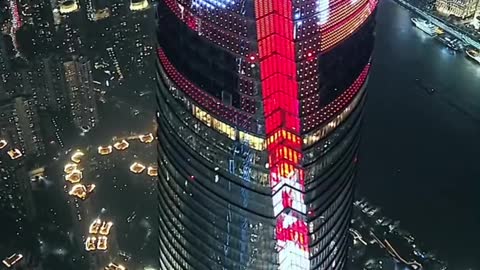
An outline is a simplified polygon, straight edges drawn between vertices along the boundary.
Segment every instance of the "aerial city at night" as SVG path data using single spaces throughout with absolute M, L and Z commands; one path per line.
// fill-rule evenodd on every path
M 480 270 L 480 165 L 480 17 L 480 0 L 1 0 L 0 13 L 0 269 L 31 270 L 399 270 Z

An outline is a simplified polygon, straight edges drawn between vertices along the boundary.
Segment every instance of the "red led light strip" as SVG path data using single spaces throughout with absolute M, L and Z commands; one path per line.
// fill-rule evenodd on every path
M 295 44 L 293 36 L 294 28 L 292 5 L 292 0 L 255 0 L 255 7 L 260 63 L 260 68 L 268 153 L 270 169 L 270 184 L 274 194 L 272 198 L 276 225 L 277 249 L 279 253 L 279 269 L 295 269 L 299 270 L 310 269 L 308 232 L 305 214 L 306 208 L 304 201 L 304 172 L 301 166 L 302 152 L 302 146 L 299 111 L 298 88 Z

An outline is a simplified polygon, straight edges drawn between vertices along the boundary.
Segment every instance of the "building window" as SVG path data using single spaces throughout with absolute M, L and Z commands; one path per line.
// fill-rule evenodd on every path
M 235 128 L 213 117 L 205 111 L 194 105 L 192 106 L 193 115 L 198 119 L 209 127 L 213 127 L 216 131 L 225 135 L 232 140 L 237 140 L 237 133 Z M 247 142 L 250 147 L 256 150 L 263 151 L 265 147 L 264 139 L 244 132 L 239 132 L 239 140 L 243 142 Z

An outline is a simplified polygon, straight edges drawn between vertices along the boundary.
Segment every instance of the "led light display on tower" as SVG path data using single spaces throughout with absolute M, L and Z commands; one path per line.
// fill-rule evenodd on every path
M 225 8 L 229 5 L 233 4 L 236 1 L 232 0 L 192 0 L 192 6 L 196 7 L 197 8 L 205 8 L 209 9 L 220 8 Z
M 321 0 L 305 1 L 283 0 L 164 0 L 159 3 L 157 11 L 158 35 L 158 125 L 159 177 L 158 181 L 159 203 L 159 252 L 161 269 L 293 269 L 345 269 L 348 233 L 354 189 L 355 159 L 359 141 L 359 131 L 372 50 L 376 0 Z
M 330 10 L 330 0 L 317 0 L 316 3 L 316 10 L 318 13 L 317 18 L 318 16 L 318 23 L 319 25 L 323 25 L 327 22 L 328 22 Z

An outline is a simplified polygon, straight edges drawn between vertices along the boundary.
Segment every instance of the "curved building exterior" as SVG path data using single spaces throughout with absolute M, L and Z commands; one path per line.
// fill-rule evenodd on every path
M 158 41 L 158 101 L 159 179 L 158 183 L 159 239 L 159 257 L 161 269 L 224 270 L 249 269 L 344 269 L 349 241 L 348 231 L 352 208 L 356 154 L 359 142 L 359 131 L 374 40 L 374 16 L 378 0 L 162 0 L 157 5 Z

